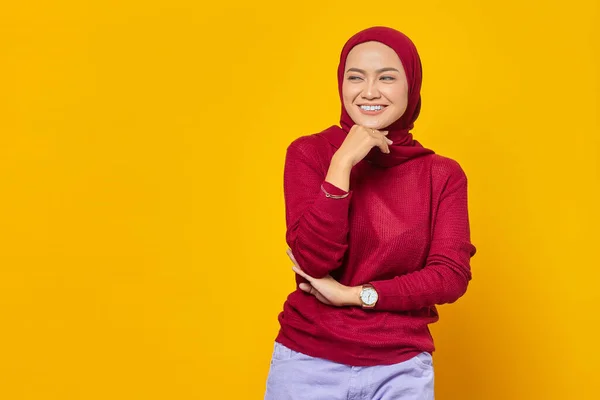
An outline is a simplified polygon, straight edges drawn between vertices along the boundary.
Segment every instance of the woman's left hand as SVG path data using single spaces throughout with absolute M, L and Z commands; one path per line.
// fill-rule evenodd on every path
M 360 305 L 359 298 L 360 286 L 356 287 L 344 286 L 329 275 L 319 279 L 311 277 L 302 270 L 293 255 L 290 248 L 286 252 L 294 265 L 292 270 L 310 282 L 299 284 L 300 289 L 315 296 L 320 301 L 326 304 L 334 306 L 341 306 Z

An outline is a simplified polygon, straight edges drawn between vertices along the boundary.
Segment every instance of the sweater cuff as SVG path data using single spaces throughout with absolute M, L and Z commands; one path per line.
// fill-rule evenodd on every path
M 345 195 L 346 193 L 350 193 L 351 191 L 348 192 L 326 181 L 324 181 L 322 185 L 326 192 L 333 195 Z
M 320 189 L 315 202 L 313 204 L 313 208 L 314 212 L 311 214 L 310 219 L 315 226 L 320 226 L 319 231 L 328 232 L 322 234 L 336 241 L 340 240 L 345 242 L 348 231 L 348 217 L 350 202 L 352 195 L 352 191 L 347 192 L 327 182 L 323 182 L 323 189 L 333 195 L 343 195 L 349 193 L 346 197 L 339 199 L 329 197 Z
M 408 305 L 406 303 L 406 297 L 401 295 L 398 290 L 398 286 L 394 279 L 368 282 L 368 283 L 374 287 L 378 295 L 378 299 L 374 309 L 389 310 L 393 309 L 398 310 L 404 310 L 408 309 Z

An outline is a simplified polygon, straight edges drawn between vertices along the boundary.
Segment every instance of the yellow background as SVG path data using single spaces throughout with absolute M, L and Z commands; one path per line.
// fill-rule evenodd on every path
M 423 144 L 459 161 L 469 176 L 472 235 L 479 252 L 472 261 L 474 279 L 466 296 L 453 305 L 441 307 L 441 321 L 432 327 L 438 349 L 435 354 L 437 399 L 598 399 L 599 263 L 597 254 L 599 217 L 599 36 L 598 1 L 421 1 L 415 2 L 305 1 L 287 5 L 282 2 L 111 1 L 6 1 L 0 8 L 0 399 L 261 399 L 280 310 L 294 280 L 285 251 L 282 170 L 286 146 L 296 137 L 318 131 L 338 121 L 339 109 L 335 76 L 339 50 L 350 34 L 372 25 L 388 25 L 406 32 L 416 43 L 424 64 L 423 110 L 413 133 Z

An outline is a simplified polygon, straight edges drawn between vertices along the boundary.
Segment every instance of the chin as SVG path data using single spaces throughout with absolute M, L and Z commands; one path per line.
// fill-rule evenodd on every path
M 357 120 L 360 121 L 356 124 L 369 128 L 377 130 L 380 130 L 389 125 L 386 121 L 383 122 L 366 118 L 365 119 L 364 117 Z
M 380 115 L 368 116 L 361 113 L 349 113 L 349 115 L 356 125 L 364 126 L 371 129 L 382 130 L 387 127 L 393 123 L 393 121 L 390 121 L 389 115 Z
M 363 126 L 370 129 L 379 130 L 383 130 L 383 126 L 380 124 L 363 124 Z

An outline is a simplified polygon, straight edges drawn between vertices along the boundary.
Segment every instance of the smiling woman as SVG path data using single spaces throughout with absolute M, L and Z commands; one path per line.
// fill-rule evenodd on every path
M 384 129 L 400 118 L 406 110 L 408 99 L 408 84 L 402 64 L 396 52 L 391 48 L 379 42 L 372 41 L 359 44 L 350 51 L 347 58 L 345 78 L 342 86 L 344 107 L 354 122 L 359 125 L 374 129 Z
M 338 71 L 338 85 L 342 108 L 340 126 L 333 126 L 319 133 L 298 138 L 287 149 L 284 177 L 288 251 L 296 275 L 297 289 L 289 295 L 279 316 L 280 330 L 275 343 L 265 394 L 267 400 L 303 399 L 434 399 L 432 353 L 435 349 L 428 325 L 438 320 L 436 305 L 454 302 L 464 294 L 471 278 L 470 259 L 477 251 L 470 241 L 466 175 L 456 161 L 436 154 L 413 139 L 411 131 L 420 112 L 421 64 L 415 45 L 402 33 L 387 27 L 374 27 L 355 34 L 342 49 Z

